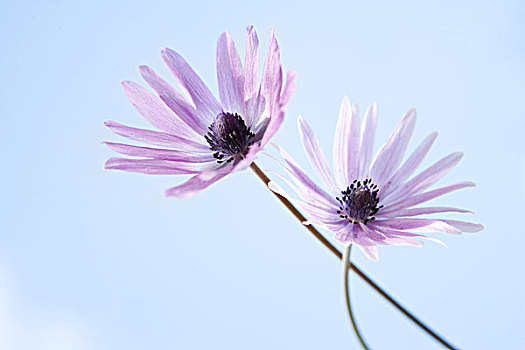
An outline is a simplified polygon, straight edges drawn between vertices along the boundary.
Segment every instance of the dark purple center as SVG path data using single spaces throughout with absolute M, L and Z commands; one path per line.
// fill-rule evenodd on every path
M 212 155 L 217 159 L 217 163 L 230 162 L 237 157 L 242 159 L 246 154 L 249 148 L 253 143 L 252 139 L 256 136 L 246 125 L 242 117 L 235 113 L 223 112 L 218 115 L 213 123 L 209 126 L 209 130 L 208 134 L 204 136 L 214 154 Z
M 342 197 L 336 197 L 337 200 L 341 205 L 337 211 L 340 217 L 346 219 L 355 224 L 360 223 L 367 224 L 367 222 L 375 219 L 374 215 L 384 206 L 378 206 L 379 200 L 378 194 L 379 190 L 377 185 L 373 184 L 371 179 L 366 179 L 362 184 L 361 181 L 355 180 L 353 182 L 345 191 L 341 191 Z

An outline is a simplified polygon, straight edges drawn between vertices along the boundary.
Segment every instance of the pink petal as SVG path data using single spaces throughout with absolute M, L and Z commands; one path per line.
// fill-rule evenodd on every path
M 261 142 L 261 147 L 264 147 L 270 140 L 275 134 L 281 125 L 284 119 L 284 110 L 281 110 L 276 113 L 272 115 L 266 128 L 265 129 Z
M 270 42 L 267 56 L 265 62 L 261 79 L 260 94 L 265 98 L 266 104 L 265 110 L 269 113 L 270 117 L 279 112 L 280 108 L 279 104 L 279 100 L 281 92 L 282 82 L 282 72 L 280 62 L 280 51 L 272 29 L 270 37 Z
M 394 229 L 399 230 L 414 230 L 418 232 L 441 232 L 445 233 L 458 234 L 462 232 L 455 227 L 441 220 L 433 219 L 408 219 L 400 218 L 398 219 L 393 219 L 375 220 L 373 225 L 375 226 Z
M 394 217 L 406 217 L 422 215 L 427 214 L 441 213 L 446 212 L 471 213 L 473 214 L 473 212 L 468 210 L 458 208 L 448 207 L 420 207 L 422 208 L 402 209 L 391 211 L 387 214 L 380 212 L 377 216 L 382 218 L 387 217 L 393 218 Z
M 244 95 L 246 100 L 253 98 L 257 95 L 258 81 L 258 74 L 259 52 L 259 43 L 257 35 L 255 29 L 251 26 L 246 27 L 246 49 L 244 71 Z
M 375 135 L 376 126 L 377 122 L 377 107 L 376 103 L 371 104 L 365 113 L 364 120 L 362 126 L 361 136 L 360 155 L 361 159 L 360 168 L 360 178 L 369 178 L 370 172 L 370 164 L 372 159 Z
M 305 191 L 301 190 L 285 177 L 275 172 L 270 171 L 268 172 L 279 178 L 298 194 L 301 200 L 297 200 L 286 193 L 283 188 L 278 185 L 272 180 L 268 186 L 273 192 L 280 194 L 285 197 L 289 199 L 294 205 L 298 203 L 298 206 L 306 205 L 323 211 L 326 213 L 331 213 L 337 216 L 333 218 L 341 219 L 337 213 L 336 206 L 335 208 L 334 203 L 327 202 L 324 198 L 320 198 L 318 194 L 316 194 L 311 191 Z M 281 164 L 287 171 L 290 175 L 291 170 L 286 166 Z
M 445 222 L 463 232 L 469 233 L 473 233 L 478 232 L 484 229 L 484 225 L 478 224 L 462 221 L 454 220 L 442 219 L 441 221 Z
M 400 199 L 405 198 L 422 191 L 429 187 L 444 176 L 447 173 L 458 163 L 463 156 L 462 152 L 455 152 L 443 158 L 426 169 L 413 178 L 404 185 L 399 187 L 395 194 L 392 195 L 391 201 L 396 201 Z
M 372 223 L 367 226 L 373 227 L 373 229 L 378 231 L 387 236 L 387 237 L 400 236 L 406 237 L 417 238 L 431 241 L 435 243 L 437 243 L 447 248 L 446 244 L 441 241 L 441 240 L 423 235 L 409 232 L 390 229 L 382 227 L 377 227 Z
M 269 117 L 266 117 L 266 123 L 260 123 L 261 120 L 265 118 L 264 110 L 265 106 L 265 102 L 264 97 L 257 95 L 253 97 L 246 100 L 244 105 L 246 113 L 243 117 L 246 121 L 246 125 L 251 128 L 252 132 L 256 133 L 260 132 L 260 136 L 259 140 L 262 139 L 263 132 L 265 131 L 268 124 L 270 120 Z
M 337 187 L 335 184 L 335 180 L 329 166 L 323 151 L 313 131 L 300 115 L 298 119 L 298 127 L 301 140 L 304 150 L 316 174 L 326 188 L 330 189 L 334 192 L 337 192 Z
M 116 152 L 126 155 L 135 157 L 159 159 L 162 160 L 167 160 L 179 162 L 198 163 L 215 162 L 215 160 L 211 153 L 207 154 L 188 152 L 176 150 L 141 147 L 119 143 L 105 142 L 103 143 Z
M 345 96 L 340 107 L 339 117 L 336 128 L 333 145 L 333 166 L 336 184 L 340 189 L 344 189 L 348 184 L 348 171 L 347 173 L 348 165 L 348 147 L 351 119 L 351 105 L 347 96 Z
M 201 116 L 208 116 L 209 120 L 211 120 L 223 111 L 221 106 L 204 83 L 182 56 L 170 49 L 166 48 L 162 50 L 162 55 L 166 64 L 181 86 L 190 96 L 197 109 Z
M 361 225 L 362 229 L 367 233 L 368 237 L 378 244 L 385 245 L 404 245 L 421 246 L 424 244 L 419 241 L 395 236 L 377 228 L 370 225 Z M 380 237 L 379 239 L 375 239 L 371 234 L 374 233 L 376 237 Z
M 147 66 L 140 66 L 139 68 L 143 78 L 152 89 L 156 91 L 162 101 L 186 124 L 198 135 L 201 136 L 205 134 L 209 125 L 213 120 L 210 115 L 204 116 L 198 113 L 196 109 L 190 104 L 170 85 L 156 74 L 152 69 Z
M 209 153 L 209 146 L 181 137 L 161 132 L 137 128 L 129 127 L 119 123 L 111 121 L 107 121 L 103 124 L 115 133 L 131 140 L 157 146 L 193 152 Z
M 349 182 L 351 182 L 359 177 L 360 155 L 360 146 L 361 142 L 360 137 L 360 130 L 361 128 L 360 123 L 359 110 L 357 104 L 354 103 L 352 107 L 352 115 L 349 129 L 348 144 L 347 143 L 348 150 L 347 154 L 348 158 L 348 178 Z
M 358 224 L 362 232 L 361 236 L 367 238 L 372 241 L 371 244 L 377 244 L 375 243 L 383 244 L 385 237 L 384 235 L 376 230 L 370 229 L 370 227 L 366 225 L 362 224 Z
M 379 261 L 379 256 L 377 246 L 373 244 L 370 244 L 362 239 L 357 239 L 355 242 L 360 250 L 371 260 L 376 262 Z
M 286 83 L 280 99 L 280 108 L 282 109 L 286 109 L 289 102 L 293 93 L 295 90 L 295 84 L 296 72 L 294 71 L 288 71 L 286 79 Z
M 436 189 L 418 194 L 414 195 L 411 197 L 402 200 L 398 202 L 393 203 L 381 210 L 381 213 L 389 213 L 400 209 L 412 207 L 443 195 L 453 191 L 468 187 L 473 187 L 476 185 L 474 183 L 465 181 L 461 181 L 446 185 Z
M 323 199 L 326 203 L 335 207 L 339 206 L 337 201 L 331 196 L 313 182 L 287 153 L 280 147 L 276 146 L 278 150 L 284 158 L 289 167 L 284 168 L 289 174 L 295 182 L 300 188 L 302 192 L 311 192 Z
M 411 176 L 423 160 L 426 155 L 430 149 L 437 136 L 436 132 L 429 135 L 414 151 L 411 155 L 404 163 L 394 174 L 391 178 L 381 189 L 381 196 L 383 200 L 384 200 L 398 188 L 398 186 Z
M 187 138 L 195 139 L 198 135 L 193 132 L 188 126 L 179 119 L 178 114 L 182 114 L 182 111 L 175 111 L 175 113 L 164 104 L 161 99 L 151 93 L 141 86 L 131 81 L 124 81 L 122 84 L 127 94 L 130 101 L 146 120 L 158 129 L 169 133 L 183 136 Z
M 423 242 L 417 240 L 400 237 L 392 236 L 393 237 L 388 237 L 383 240 L 381 244 L 399 246 L 404 245 L 417 246 L 419 247 L 424 245 Z
M 168 160 L 148 159 L 132 159 L 116 157 L 112 157 L 105 162 L 105 169 L 113 169 L 146 174 L 161 175 L 194 174 L 202 171 L 207 167 L 202 165 L 193 163 L 182 163 Z
M 216 57 L 217 65 L 217 75 L 218 79 L 219 93 L 223 107 L 228 111 L 238 113 L 242 116 L 245 116 L 244 101 L 244 80 L 242 64 L 237 50 L 233 41 L 226 31 L 219 38 L 217 44 L 217 53 Z
M 341 227 L 336 233 L 334 237 L 336 240 L 344 244 L 350 243 L 354 241 L 357 236 L 357 232 L 354 232 L 355 229 L 356 231 L 357 225 L 352 224 L 348 221 L 347 220 L 346 224 Z
M 387 142 L 382 146 L 373 163 L 371 170 L 371 175 L 373 182 L 381 188 L 386 181 L 398 167 L 401 162 L 414 129 L 416 117 L 416 113 L 414 109 L 412 109 L 404 115 L 400 123 Z
M 231 167 L 227 168 L 222 168 L 208 172 L 199 174 L 194 176 L 182 184 L 167 190 L 166 192 L 166 196 L 174 196 L 180 198 L 188 198 L 201 191 L 216 182 L 230 173 Z

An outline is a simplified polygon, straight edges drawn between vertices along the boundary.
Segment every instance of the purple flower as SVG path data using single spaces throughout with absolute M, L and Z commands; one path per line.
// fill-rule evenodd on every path
M 268 54 L 264 65 L 260 85 L 258 80 L 259 58 L 259 44 L 255 30 L 249 25 L 246 30 L 246 52 L 244 68 L 232 38 L 225 32 L 218 39 L 216 60 L 220 103 L 185 60 L 177 53 L 167 48 L 162 51 L 162 57 L 184 92 L 189 98 L 183 96 L 147 66 L 141 66 L 140 71 L 145 81 L 158 95 L 152 94 L 149 90 L 131 81 L 126 81 L 122 83 L 130 101 L 146 120 L 154 126 L 158 131 L 133 128 L 111 121 L 104 124 L 114 132 L 130 140 L 158 147 L 154 148 L 108 142 L 104 143 L 118 153 L 136 158 L 112 157 L 105 163 L 105 169 L 116 169 L 147 174 L 194 174 L 191 178 L 182 184 L 166 191 L 167 196 L 188 197 L 198 192 L 232 172 L 247 168 L 255 158 L 256 153 L 264 147 L 281 125 L 286 107 L 294 89 L 294 72 L 288 72 L 286 86 L 282 90 L 282 73 L 279 48 L 272 29 Z
M 372 104 L 367 110 L 361 126 L 357 105 L 351 106 L 346 96 L 342 103 L 333 146 L 333 172 L 330 168 L 318 141 L 309 125 L 300 116 L 298 122 L 299 133 L 307 156 L 315 172 L 325 189 L 314 183 L 287 153 L 277 146 L 286 163 L 282 165 L 293 181 L 284 180 L 298 195 L 300 199 L 291 198 L 280 186 L 273 182 L 269 185 L 272 190 L 284 196 L 306 212 L 310 223 L 319 225 L 335 234 L 335 239 L 345 244 L 356 244 L 371 259 L 378 260 L 377 245 L 423 245 L 418 241 L 410 238 L 423 238 L 435 240 L 414 232 L 441 232 L 457 234 L 464 232 L 476 232 L 484 229 L 482 225 L 456 220 L 425 218 L 414 218 L 421 215 L 448 212 L 471 213 L 467 210 L 450 207 L 413 207 L 445 194 L 462 188 L 475 186 L 473 182 L 459 181 L 430 190 L 426 190 L 440 179 L 460 161 L 462 153 L 452 153 L 412 177 L 438 135 L 433 132 L 402 162 L 408 144 L 415 126 L 416 112 L 412 110 L 405 114 L 400 123 L 372 160 L 377 114 L 376 105 Z

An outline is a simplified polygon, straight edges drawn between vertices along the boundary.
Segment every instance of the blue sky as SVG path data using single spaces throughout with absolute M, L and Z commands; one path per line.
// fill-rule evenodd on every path
M 163 197 L 164 190 L 183 181 L 180 177 L 152 176 L 104 171 L 101 166 L 113 153 L 100 144 L 104 141 L 122 141 L 101 125 L 108 119 L 139 127 L 148 125 L 128 102 L 119 81 L 141 81 L 137 67 L 146 63 L 173 82 L 159 55 L 164 46 L 180 52 L 216 93 L 215 48 L 217 37 L 227 29 L 243 50 L 245 25 L 255 25 L 265 54 L 271 27 L 275 27 L 285 70 L 297 70 L 297 88 L 282 127 L 275 138 L 309 171 L 295 126 L 299 113 L 311 124 L 325 149 L 329 152 L 341 99 L 345 94 L 363 110 L 372 102 L 378 102 L 379 118 L 377 144 L 385 140 L 404 112 L 415 106 L 419 119 L 409 150 L 433 130 L 440 132 L 426 165 L 457 149 L 466 153 L 462 161 L 441 183 L 470 179 L 479 185 L 434 201 L 436 205 L 452 205 L 475 210 L 472 220 L 487 226 L 481 233 L 458 236 L 434 235 L 446 241 L 449 249 L 428 242 L 424 247 L 380 247 L 380 263 L 370 262 L 357 250 L 353 260 L 407 307 L 457 346 L 470 349 L 525 348 L 525 285 L 522 279 L 524 232 L 517 220 L 525 198 L 524 116 L 524 4 L 518 1 L 360 2 L 324 2 L 315 5 L 277 1 L 253 2 L 166 2 L 88 1 L 4 1 L 0 7 L 0 109 L 4 168 L 0 176 L 0 349 L 115 349 L 176 348 L 186 349 L 353 348 L 358 347 L 344 311 L 338 262 L 294 220 L 249 171 L 233 175 L 187 201 Z M 439 347 L 353 275 L 352 290 L 357 320 L 369 344 L 375 349 L 430 349 Z M 261 155 L 258 164 L 265 169 L 278 169 L 270 159 Z

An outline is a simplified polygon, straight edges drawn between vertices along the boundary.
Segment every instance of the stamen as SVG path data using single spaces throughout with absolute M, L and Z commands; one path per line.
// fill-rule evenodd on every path
M 336 197 L 336 199 L 341 205 L 337 211 L 337 214 L 342 218 L 347 219 L 354 224 L 362 223 L 366 225 L 370 221 L 375 220 L 374 216 L 383 206 L 378 206 L 379 200 L 378 194 L 379 190 L 377 185 L 373 184 L 371 179 L 366 179 L 362 182 L 355 179 L 345 191 L 341 191 L 342 197 Z
M 210 146 L 210 150 L 214 151 L 213 156 L 219 164 L 225 162 L 231 162 L 237 157 L 243 159 L 249 148 L 253 143 L 252 139 L 256 136 L 249 127 L 247 127 L 243 119 L 240 115 L 227 112 L 223 112 L 218 115 L 213 123 L 209 127 L 208 135 L 203 135 Z

